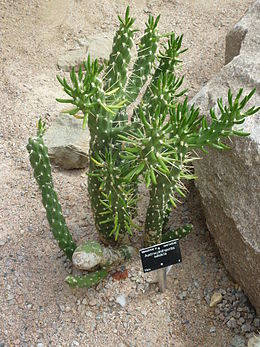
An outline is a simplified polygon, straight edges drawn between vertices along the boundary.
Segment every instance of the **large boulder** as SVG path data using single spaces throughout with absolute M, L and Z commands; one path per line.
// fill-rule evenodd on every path
M 218 247 L 226 267 L 236 282 L 240 284 L 259 313 L 260 313 L 260 117 L 259 113 L 247 119 L 243 126 L 251 135 L 245 138 L 232 138 L 231 146 L 233 150 L 223 151 L 210 150 L 209 155 L 203 155 L 203 160 L 194 161 L 195 171 L 199 178 L 196 183 L 202 198 L 208 228 Z M 245 93 L 256 87 L 256 92 L 249 105 L 260 105 L 260 0 L 257 0 L 254 4 L 240 21 L 227 36 L 226 45 L 226 60 L 228 64 L 194 97 L 193 102 L 201 109 L 202 113 L 208 112 L 210 108 L 215 106 L 217 98 L 222 97 L 226 100 L 227 91 L 230 87 L 234 94 L 243 86 Z

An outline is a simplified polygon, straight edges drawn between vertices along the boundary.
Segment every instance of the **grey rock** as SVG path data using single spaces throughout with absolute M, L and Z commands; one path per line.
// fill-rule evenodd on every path
M 73 66 L 77 72 L 77 69 L 78 71 L 80 65 L 82 65 L 83 61 L 87 59 L 87 47 L 82 47 L 84 48 L 70 50 L 62 55 L 58 60 L 57 64 L 58 68 L 66 72 L 72 71 L 71 70 Z
M 187 292 L 185 291 L 184 291 L 178 295 L 179 299 L 181 300 L 185 300 L 187 296 Z
M 81 46 L 85 46 L 87 50 L 87 54 L 89 54 L 92 60 L 97 59 L 103 62 L 105 59 L 108 60 L 112 49 L 113 38 L 113 34 L 111 33 L 98 33 L 83 39 L 78 40 L 78 41 Z
M 244 337 L 238 335 L 234 335 L 236 336 L 231 340 L 231 346 L 234 347 L 244 347 L 246 346 L 246 342 Z
M 215 333 L 216 332 L 216 328 L 215 327 L 211 327 L 210 329 L 210 333 Z
M 243 333 L 247 333 L 251 331 L 251 325 L 247 323 L 245 324 L 243 324 L 241 328 L 241 330 Z
M 49 127 L 44 135 L 44 139 L 45 143 L 48 148 L 48 152 L 51 160 L 57 165 L 65 169 L 72 169 L 85 168 L 88 164 L 89 138 L 89 134 L 88 129 L 82 129 L 82 120 L 77 119 L 69 115 L 65 115 L 61 114 L 54 120 L 53 124 Z
M 234 329 L 238 326 L 237 325 L 236 321 L 234 317 L 230 318 L 231 319 L 227 322 L 227 326 L 230 328 Z
M 253 322 L 254 327 L 256 328 L 260 328 L 260 318 L 255 318 Z
M 198 177 L 197 184 L 203 203 L 208 228 L 213 237 L 222 257 L 226 267 L 234 279 L 243 289 L 256 309 L 260 312 L 260 233 L 259 229 L 260 221 L 259 207 L 260 185 L 260 118 L 259 113 L 247 119 L 243 125 L 244 130 L 252 134 L 245 138 L 232 138 L 232 143 L 226 141 L 232 147 L 232 151 L 222 151 L 210 150 L 208 155 L 201 160 L 194 162 L 195 172 Z M 246 13 L 246 21 L 242 19 L 243 24 L 246 28 L 247 32 L 241 46 L 240 53 L 228 64 L 192 99 L 196 106 L 200 107 L 202 115 L 207 113 L 211 107 L 215 107 L 217 98 L 222 97 L 225 102 L 228 89 L 232 87 L 232 92 L 237 93 L 242 86 L 247 93 L 256 86 L 256 93 L 247 107 L 260 104 L 260 33 L 259 29 L 260 23 L 260 0 Z
M 99 33 L 86 38 L 78 39 L 78 43 L 81 47 L 77 49 L 73 49 L 66 52 L 59 58 L 57 64 L 59 69 L 63 70 L 63 71 L 67 72 L 71 71 L 73 66 L 77 72 L 79 68 L 83 63 L 83 61 L 87 60 L 88 55 L 90 55 L 92 61 L 98 59 L 102 63 L 109 58 L 110 53 L 112 49 L 113 36 L 109 33 Z
M 0 246 L 4 246 L 6 242 L 6 240 L 2 239 L 0 241 Z
M 241 326 L 245 323 L 245 319 L 242 317 L 240 317 L 237 322 L 239 326 L 240 324 Z

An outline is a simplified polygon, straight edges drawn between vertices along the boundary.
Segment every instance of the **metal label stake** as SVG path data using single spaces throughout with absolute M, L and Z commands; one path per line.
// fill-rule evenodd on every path
M 166 291 L 167 287 L 167 277 L 166 268 L 162 268 L 162 269 L 157 270 L 158 280 L 160 293 L 161 291 L 162 293 Z

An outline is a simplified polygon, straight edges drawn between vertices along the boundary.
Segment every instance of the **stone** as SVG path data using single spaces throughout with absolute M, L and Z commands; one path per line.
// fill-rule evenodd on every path
M 49 127 L 44 135 L 44 140 L 45 144 L 48 148 L 48 151 L 51 161 L 57 165 L 65 169 L 77 169 L 84 168 L 88 165 L 89 139 L 89 133 L 88 129 L 82 129 L 82 120 L 77 119 L 69 115 L 65 115 L 61 114 L 54 120 L 53 124 Z
M 217 293 L 217 292 L 213 294 L 211 298 L 209 306 L 212 307 L 216 306 L 217 304 L 221 302 L 223 298 L 221 293 Z
M 256 318 L 253 320 L 253 324 L 255 328 L 260 328 L 260 318 Z
M 65 72 L 70 72 L 73 66 L 77 72 L 78 70 L 80 65 L 82 65 L 83 61 L 87 59 L 87 47 L 82 48 L 70 50 L 62 55 L 58 60 L 57 65 L 59 69 L 64 71 Z
M 79 39 L 78 42 L 81 46 L 85 46 L 87 50 L 87 54 L 89 54 L 91 58 L 91 60 L 97 59 L 101 62 L 102 62 L 109 59 L 109 56 L 112 50 L 113 37 L 113 33 L 98 33 L 83 39 Z
M 231 346 L 234 347 L 245 347 L 246 345 L 246 343 L 245 338 L 239 335 L 235 335 L 233 339 L 231 341 Z
M 251 331 L 251 325 L 248 323 L 244 324 L 243 324 L 241 328 L 241 330 L 243 333 L 247 333 Z
M 210 329 L 210 333 L 212 333 L 212 334 L 216 332 L 216 327 L 211 327 Z
M 256 336 L 251 337 L 248 341 L 248 347 L 259 347 L 260 345 L 260 335 L 258 336 L 254 335 Z
M 117 296 L 115 302 L 116 300 L 116 304 L 117 302 L 121 307 L 125 307 L 126 305 L 127 304 L 125 295 L 121 294 Z
M 91 299 L 89 302 L 89 306 L 91 306 L 92 307 L 97 305 L 98 303 L 96 299 Z
M 227 322 L 227 326 L 230 328 L 234 329 L 238 326 L 237 325 L 236 321 L 234 317 L 230 318 L 231 319 Z
M 76 49 L 71 49 L 63 54 L 58 60 L 57 64 L 58 68 L 66 72 L 70 72 L 73 66 L 77 72 L 79 68 L 83 63 L 83 61 L 87 61 L 88 55 L 90 55 L 92 61 L 98 59 L 102 64 L 106 59 L 108 61 L 111 50 L 112 50 L 113 36 L 111 33 L 99 33 L 88 37 L 79 39 L 78 40 L 79 47 Z
M 184 291 L 178 295 L 179 299 L 181 300 L 185 300 L 187 296 L 187 291 Z
M 203 160 L 194 161 L 195 173 L 199 178 L 196 183 L 201 196 L 208 228 L 216 243 L 226 267 L 234 279 L 238 283 L 258 312 L 260 312 L 260 220 L 259 207 L 260 185 L 260 118 L 259 113 L 247 119 L 243 125 L 244 130 L 252 134 L 247 137 L 233 137 L 231 142 L 226 142 L 233 150 L 225 151 L 209 150 L 209 155 L 201 155 Z M 223 67 L 219 74 L 212 78 L 204 88 L 193 98 L 192 103 L 201 110 L 201 114 L 208 114 L 210 108 L 215 107 L 217 98 L 222 97 L 225 103 L 229 87 L 235 95 L 242 86 L 247 94 L 256 86 L 256 93 L 250 101 L 247 108 L 253 105 L 260 106 L 260 33 L 259 29 L 260 23 L 260 0 L 258 0 L 245 15 L 246 19 L 241 18 L 242 26 L 247 29 L 239 51 L 239 55 L 235 56 L 229 63 Z M 228 61 L 232 54 L 236 55 L 235 51 L 230 48 Z M 229 48 L 230 40 L 227 40 L 226 52 Z

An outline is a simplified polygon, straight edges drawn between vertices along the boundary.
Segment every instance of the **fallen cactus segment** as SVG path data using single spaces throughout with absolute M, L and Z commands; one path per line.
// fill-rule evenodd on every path
M 75 267 L 79 269 L 84 270 L 92 271 L 99 267 L 108 269 L 119 265 L 132 258 L 132 256 L 136 254 L 136 250 L 134 247 L 125 245 L 126 246 L 121 246 L 117 249 L 110 247 L 104 247 L 99 243 L 95 241 L 88 241 L 87 243 L 79 246 L 74 252 L 72 260 Z
M 108 274 L 106 269 L 100 269 L 102 270 L 98 270 L 95 272 L 84 275 L 78 276 L 74 276 L 70 275 L 66 277 L 65 281 L 70 287 L 75 288 L 89 288 L 93 286 L 98 284 L 100 282 L 105 278 L 106 278 Z

